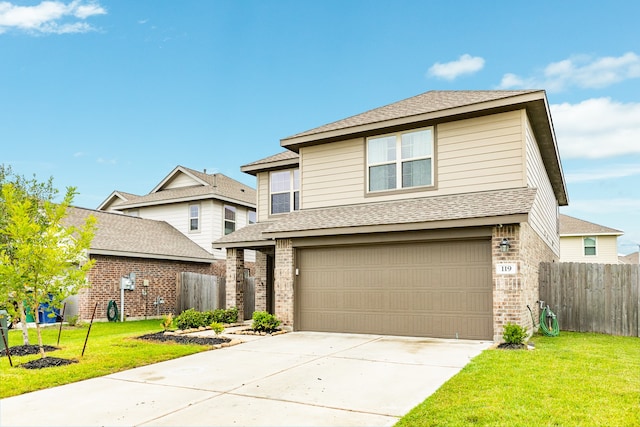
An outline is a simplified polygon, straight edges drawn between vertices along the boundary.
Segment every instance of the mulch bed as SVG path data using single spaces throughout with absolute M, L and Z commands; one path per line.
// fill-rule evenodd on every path
M 137 337 L 139 339 L 162 342 L 173 342 L 183 344 L 214 345 L 226 343 L 230 342 L 231 340 L 227 338 L 217 337 L 203 337 L 193 336 L 189 334 L 179 335 L 167 335 L 162 332 L 150 334 Z
M 19 346 L 14 346 L 9 348 L 9 353 L 12 357 L 15 356 L 23 356 L 37 354 L 39 353 L 39 345 L 21 345 Z M 43 346 L 45 352 L 49 352 L 57 350 L 59 348 L 47 345 Z M 0 352 L 0 356 L 6 356 L 6 349 L 2 349 Z
M 497 346 L 497 348 L 507 350 L 516 350 L 527 349 L 527 345 L 525 344 L 514 344 L 506 343 L 502 343 Z
M 20 365 L 20 367 L 28 369 L 39 369 L 51 367 L 62 366 L 71 364 L 79 362 L 76 360 L 67 359 L 52 357 L 46 357 L 44 358 L 39 358 Z

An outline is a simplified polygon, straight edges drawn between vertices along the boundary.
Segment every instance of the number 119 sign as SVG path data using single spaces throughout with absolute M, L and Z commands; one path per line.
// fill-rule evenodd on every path
M 496 266 L 496 274 L 499 275 L 510 275 L 517 274 L 517 263 L 497 263 Z

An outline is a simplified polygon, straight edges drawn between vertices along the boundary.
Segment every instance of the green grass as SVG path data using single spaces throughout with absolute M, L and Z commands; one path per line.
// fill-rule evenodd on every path
M 61 334 L 59 350 L 48 352 L 47 356 L 77 360 L 79 363 L 64 366 L 39 369 L 26 369 L 18 366 L 41 356 L 35 355 L 19 357 L 12 357 L 14 367 L 11 368 L 7 357 L 0 358 L 0 399 L 50 387 L 101 376 L 140 366 L 176 358 L 210 349 L 208 346 L 165 343 L 158 343 L 142 340 L 135 340 L 137 336 L 162 331 L 161 320 L 132 321 L 113 323 L 94 323 L 91 329 L 84 356 L 81 356 L 89 325 L 71 328 L 64 327 Z M 58 338 L 58 327 L 43 328 L 43 344 L 55 346 Z M 23 344 L 21 330 L 9 330 L 9 347 Z M 36 329 L 29 329 L 30 344 L 37 344 Z
M 566 426 L 640 426 L 640 338 L 611 336 L 601 334 L 561 332 L 559 337 L 534 336 L 531 340 L 535 345 L 535 351 L 493 349 L 482 353 L 432 395 L 402 418 L 396 426 Z

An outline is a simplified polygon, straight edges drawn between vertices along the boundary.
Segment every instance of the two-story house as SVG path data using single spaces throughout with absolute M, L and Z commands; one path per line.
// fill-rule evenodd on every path
M 99 206 L 97 210 L 114 212 L 167 222 L 205 250 L 213 255 L 215 260 L 222 261 L 227 256 L 224 250 L 214 250 L 211 243 L 219 238 L 245 226 L 256 222 L 256 191 L 252 188 L 220 173 L 208 174 L 181 166 L 177 166 L 146 195 L 140 196 L 116 190 Z M 253 262 L 254 254 L 250 251 L 245 261 Z M 219 273 L 224 274 L 224 266 Z
M 569 203 L 546 94 L 540 90 L 518 91 L 432 91 L 282 139 L 284 152 L 243 166 L 241 170 L 257 177 L 258 222 L 219 239 L 214 245 L 227 249 L 227 305 L 243 307 L 242 272 L 245 249 L 256 250 L 256 309 L 269 309 L 286 325 L 296 330 L 501 340 L 507 321 L 533 329 L 528 306 L 537 311 L 539 262 L 559 259 L 558 207 Z
M 567 262 L 589 263 L 610 264 L 616 264 L 620 263 L 618 255 L 618 237 L 624 234 L 622 231 L 566 215 L 560 214 L 560 262 Z

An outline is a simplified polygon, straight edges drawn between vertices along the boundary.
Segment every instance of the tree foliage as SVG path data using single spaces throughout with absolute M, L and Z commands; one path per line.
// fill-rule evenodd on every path
M 95 219 L 91 215 L 81 227 L 65 224 L 65 217 L 76 193 L 73 187 L 68 188 L 61 203 L 54 203 L 53 198 L 57 192 L 51 185 L 51 180 L 45 184 L 38 183 L 35 179 L 30 181 L 19 178 L 8 181 L 5 168 L 0 182 L 4 181 L 1 187 L 0 198 L 0 297 L 5 301 L 14 301 L 25 304 L 34 314 L 42 358 L 44 354 L 37 311 L 41 304 L 47 304 L 53 308 L 61 308 L 65 298 L 76 293 L 83 287 L 88 286 L 85 276 L 94 263 L 86 255 L 94 235 Z M 24 323 L 24 313 L 20 314 Z

